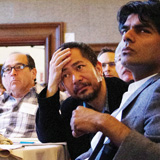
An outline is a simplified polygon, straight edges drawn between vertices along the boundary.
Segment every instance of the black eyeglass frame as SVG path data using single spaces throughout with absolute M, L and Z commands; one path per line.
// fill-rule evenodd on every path
M 17 63 L 15 66 L 12 67 L 10 66 L 2 68 L 2 70 L 1 70 L 1 75 L 3 75 L 5 73 L 5 74 L 8 74 L 11 73 L 12 70 L 14 68 L 17 71 L 23 70 L 25 67 L 29 67 L 31 69 L 33 69 L 30 65 L 27 65 L 22 63 Z M 16 68 L 17 66 L 20 66 L 20 68 Z M 9 69 L 8 72 L 7 69 Z M 5 71 L 6 70 L 6 71 Z

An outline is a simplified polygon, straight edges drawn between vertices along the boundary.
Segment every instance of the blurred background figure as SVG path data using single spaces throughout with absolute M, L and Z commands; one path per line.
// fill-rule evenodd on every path
M 118 74 L 119 78 L 128 83 L 130 83 L 134 81 L 133 79 L 133 75 L 132 75 L 131 71 L 124 67 L 121 63 L 121 52 L 124 44 L 122 40 L 118 45 L 115 51 L 115 66 L 117 67 L 115 67 Z
M 113 50 L 109 48 L 105 47 L 103 49 L 102 47 L 100 54 L 99 52 L 97 59 L 98 57 L 98 61 L 101 62 L 103 71 L 105 77 L 118 77 L 118 75 L 115 68 L 115 60 L 114 62 L 115 58 L 115 54 Z

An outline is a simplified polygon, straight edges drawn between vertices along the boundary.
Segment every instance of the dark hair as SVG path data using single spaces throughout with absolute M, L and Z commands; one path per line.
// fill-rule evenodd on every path
M 84 57 L 90 61 L 93 65 L 94 66 L 96 66 L 97 62 L 97 56 L 93 50 L 92 50 L 90 46 L 86 44 L 81 42 L 82 43 L 76 42 L 66 42 L 68 43 L 64 43 L 58 48 L 61 48 L 63 50 L 67 48 L 75 48 L 79 49 L 83 57 Z
M 103 53 L 110 52 L 114 52 L 112 53 L 116 52 L 112 49 L 107 47 L 103 47 L 98 55 L 98 59 Z
M 26 54 L 27 59 L 29 68 L 31 69 L 36 68 L 35 65 L 34 59 L 28 54 Z
M 36 68 L 34 60 L 29 54 L 26 54 L 27 59 L 29 68 L 31 69 Z M 36 79 L 35 77 L 34 82 L 36 85 Z
M 149 25 L 149 26 L 152 25 L 155 27 L 159 34 L 160 34 L 160 1 L 158 0 L 151 0 L 143 2 L 141 1 L 133 1 L 129 2 L 125 5 L 121 7 L 117 15 L 117 17 L 119 24 L 119 29 L 120 31 L 126 21 L 129 15 L 134 14 L 138 14 L 139 19 L 142 24 Z

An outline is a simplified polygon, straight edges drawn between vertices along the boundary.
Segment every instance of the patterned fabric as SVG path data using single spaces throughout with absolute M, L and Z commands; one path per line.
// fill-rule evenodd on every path
M 17 99 L 16 99 L 10 95 L 5 92 L 4 93 L 1 97 L 0 95 L 0 133 L 6 137 L 10 138 L 14 137 L 15 138 L 21 137 L 22 138 L 37 137 L 35 126 L 35 117 L 38 106 L 37 95 L 37 87 L 32 87 L 34 88 L 31 88 L 30 92 L 26 94 L 23 98 Z

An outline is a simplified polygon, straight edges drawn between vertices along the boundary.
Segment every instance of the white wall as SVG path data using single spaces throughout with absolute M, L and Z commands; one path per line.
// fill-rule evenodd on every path
M 75 37 L 75 41 L 79 41 L 87 43 L 118 43 L 121 37 L 118 31 L 118 24 L 116 19 L 117 13 L 120 7 L 129 0 L 0 0 L 0 24 L 17 23 L 28 23 L 59 22 L 64 22 L 65 25 L 64 28 L 65 33 L 74 33 Z M 35 53 L 29 49 L 25 49 L 25 51 L 31 54 L 35 60 L 38 71 L 37 77 L 37 81 L 41 81 L 40 76 L 44 67 L 44 64 L 42 65 L 44 61 L 44 56 L 43 52 L 41 57 Z M 0 51 L 0 62 L 2 65 L 8 54 L 12 51 Z M 42 60 L 38 60 L 38 58 L 42 58 Z
M 116 18 L 117 12 L 120 7 L 129 0 L 0 0 L 0 23 L 21 23 L 44 22 L 65 22 L 65 32 L 70 33 L 75 33 L 75 41 L 81 41 L 87 43 L 117 43 L 120 39 L 120 35 L 118 31 L 118 26 Z

